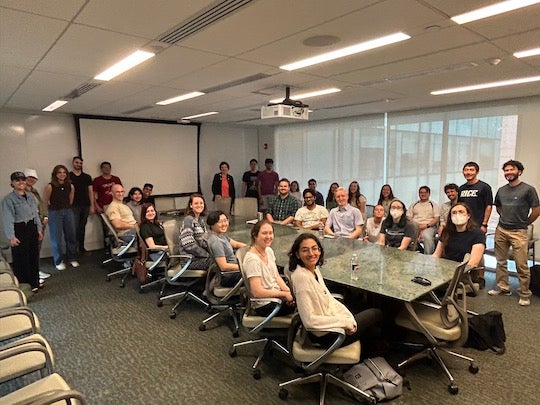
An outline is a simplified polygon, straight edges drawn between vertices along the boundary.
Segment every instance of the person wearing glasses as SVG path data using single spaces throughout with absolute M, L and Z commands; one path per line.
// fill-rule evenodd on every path
M 226 233 L 229 226 L 229 219 L 223 211 L 219 210 L 210 213 L 207 218 L 207 223 L 211 230 L 208 239 L 208 246 L 219 268 L 222 273 L 233 272 L 235 273 L 221 275 L 221 279 L 218 283 L 223 287 L 233 287 L 240 280 L 241 276 L 238 263 L 233 249 L 239 249 L 247 244 L 231 239 Z
M 311 188 L 308 188 L 303 191 L 304 206 L 298 209 L 294 217 L 294 225 L 297 227 L 307 229 L 318 229 L 322 225 L 324 227 L 329 214 L 327 210 L 324 206 L 316 204 L 316 198 Z
M 365 339 L 371 342 L 380 337 L 380 325 L 382 321 L 382 313 L 379 309 L 373 308 L 366 309 L 354 315 L 349 310 L 346 306 L 333 297 L 326 285 L 319 268 L 324 262 L 324 250 L 320 241 L 314 234 L 304 233 L 296 238 L 289 252 L 289 267 L 294 295 L 298 311 L 304 325 L 312 342 L 317 343 L 326 348 L 330 346 L 336 339 L 336 333 L 327 331 L 333 328 L 343 328 L 347 336 L 342 346 L 347 345 L 361 339 L 364 345 Z

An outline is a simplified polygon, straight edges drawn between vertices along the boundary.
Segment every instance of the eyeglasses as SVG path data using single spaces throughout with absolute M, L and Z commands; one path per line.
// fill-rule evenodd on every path
M 304 199 L 307 200 L 314 199 L 314 197 L 312 196 L 305 196 Z
M 451 211 L 452 216 L 454 214 L 467 214 L 467 211 L 465 210 L 459 210 L 455 211 Z
M 312 253 L 316 253 L 320 251 L 319 247 L 318 246 L 314 246 L 310 248 L 302 248 L 298 251 L 303 254 L 307 254 L 311 252 Z
M 220 224 L 224 224 L 229 222 L 229 221 L 226 217 L 225 219 L 221 219 L 216 223 Z

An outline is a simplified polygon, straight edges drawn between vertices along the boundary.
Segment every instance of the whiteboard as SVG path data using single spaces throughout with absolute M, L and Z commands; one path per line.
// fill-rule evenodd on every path
M 79 125 L 79 133 L 81 149 L 85 170 L 90 173 L 100 173 L 100 162 L 109 161 L 112 166 L 112 174 L 120 178 L 127 192 L 132 187 L 137 186 L 142 188 L 144 183 L 150 183 L 154 185 L 153 193 L 157 195 L 166 194 L 191 193 L 198 191 L 198 126 L 172 123 L 160 123 L 137 121 L 125 121 L 99 118 L 77 117 Z

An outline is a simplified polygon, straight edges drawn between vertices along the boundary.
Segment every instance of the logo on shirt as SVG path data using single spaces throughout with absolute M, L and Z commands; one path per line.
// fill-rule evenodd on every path
M 478 197 L 478 190 L 462 190 L 461 195 L 459 196 L 464 197 Z

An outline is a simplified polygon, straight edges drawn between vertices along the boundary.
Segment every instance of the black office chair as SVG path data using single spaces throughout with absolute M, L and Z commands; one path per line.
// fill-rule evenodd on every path
M 105 213 L 101 213 L 100 217 L 108 230 L 109 241 L 108 245 L 110 256 L 111 257 L 102 263 L 105 264 L 111 261 L 117 262 L 123 265 L 122 269 L 111 272 L 106 275 L 106 281 L 110 281 L 112 276 L 123 275 L 120 283 L 120 287 L 124 287 L 127 276 L 131 273 L 132 269 L 131 265 L 138 253 L 136 239 L 137 241 L 137 235 L 135 234 L 127 241 L 120 239 L 114 227 Z
M 153 249 L 149 248 L 145 240 L 141 237 L 139 229 L 137 226 L 137 236 L 139 240 L 139 256 L 144 263 L 147 273 L 147 282 L 139 284 L 139 292 L 143 292 L 148 288 L 165 283 L 164 274 L 168 264 L 169 259 L 168 256 L 167 251 L 160 249 Z
M 422 346 L 423 350 L 397 365 L 401 369 L 425 357 L 430 357 L 439 365 L 450 381 L 448 388 L 449 392 L 454 395 L 458 393 L 458 388 L 452 375 L 438 353 L 444 352 L 461 359 L 469 361 L 469 371 L 475 375 L 479 370 L 474 359 L 449 350 L 450 348 L 463 346 L 468 336 L 468 322 L 466 304 L 466 294 L 462 294 L 460 301 L 457 292 L 459 287 L 464 291 L 465 287 L 462 281 L 467 264 L 464 262 L 458 266 L 443 298 L 440 305 L 425 301 L 405 303 L 405 308 L 398 315 L 395 320 L 396 324 L 402 327 L 422 334 L 426 339 L 426 343 Z

